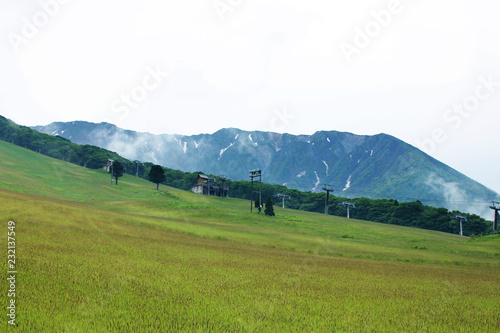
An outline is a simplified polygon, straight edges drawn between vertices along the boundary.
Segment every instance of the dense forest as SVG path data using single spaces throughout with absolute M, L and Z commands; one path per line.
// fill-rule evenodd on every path
M 459 222 L 451 217 L 458 215 L 466 217 L 468 222 L 463 225 L 463 235 L 473 235 L 488 234 L 492 232 L 492 224 L 481 217 L 475 215 L 424 205 L 420 201 L 408 202 L 401 202 L 389 199 L 375 199 L 359 198 L 349 199 L 332 195 L 329 200 L 329 215 L 346 216 L 346 207 L 340 203 L 348 201 L 357 207 L 350 210 L 350 217 L 363 220 L 434 230 L 457 234 L 459 233 Z M 93 169 L 98 169 L 103 167 L 108 159 L 118 160 L 124 167 L 125 174 L 146 178 L 153 163 L 128 160 L 111 151 L 91 145 L 79 145 L 59 136 L 52 136 L 35 131 L 28 127 L 17 125 L 0 115 L 0 139 L 48 156 Z M 283 186 L 262 183 L 262 197 L 264 201 L 271 196 L 274 205 L 281 206 L 283 201 L 276 194 L 284 194 L 289 196 L 285 203 L 287 208 L 324 213 L 326 193 L 303 192 Z M 197 180 L 198 172 L 184 172 L 164 167 L 166 180 L 162 184 L 185 190 L 190 190 Z M 249 200 L 252 192 L 250 181 L 228 181 L 225 186 L 229 188 L 229 196 Z M 256 200 L 259 186 L 257 182 L 254 186 L 254 200 Z M 215 186 L 220 186 L 220 180 L 216 181 Z M 208 175 L 216 179 L 215 175 Z

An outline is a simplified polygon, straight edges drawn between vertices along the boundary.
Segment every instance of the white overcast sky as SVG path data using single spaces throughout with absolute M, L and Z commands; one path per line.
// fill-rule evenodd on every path
M 0 0 L 0 114 L 22 125 L 44 125 L 54 121 L 85 120 L 95 122 L 107 121 L 123 128 L 152 133 L 188 134 L 211 133 L 223 127 L 307 134 L 320 130 L 335 130 L 363 134 L 388 133 L 418 147 L 445 163 L 500 193 L 499 165 L 500 117 L 500 2 L 493 0 L 379 0 L 375 1 L 321 0 L 193 0 L 189 1 L 131 0 Z M 352 51 L 356 47 L 349 62 L 343 49 Z M 160 71 L 156 81 L 149 73 Z M 362 36 L 358 31 L 368 31 L 370 36 Z

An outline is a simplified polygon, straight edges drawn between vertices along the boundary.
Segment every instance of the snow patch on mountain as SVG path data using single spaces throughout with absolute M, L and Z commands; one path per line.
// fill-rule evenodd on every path
M 348 178 L 345 186 L 343 190 L 341 191 L 345 191 L 350 188 L 351 184 L 351 181 L 352 173 Z
M 317 182 L 316 180 L 315 186 L 312 190 L 312 192 L 315 192 L 320 183 L 321 183 L 320 178 L 318 175 L 317 171 L 314 171 L 316 178 Z
M 227 149 L 228 149 L 234 145 L 234 143 L 231 143 L 228 147 L 221 149 L 219 153 L 219 157 L 218 160 L 220 160 L 220 159 Z
M 326 171 L 326 176 L 328 176 L 329 168 L 328 163 L 327 165 L 326 161 L 323 160 L 324 165 L 325 163 Z
M 249 134 L 248 137 L 252 144 L 253 145 L 256 147 L 258 146 L 258 143 L 253 141 L 252 136 L 252 134 Z
M 298 178 L 302 177 L 306 175 L 306 171 L 305 170 L 303 171 L 296 176 Z

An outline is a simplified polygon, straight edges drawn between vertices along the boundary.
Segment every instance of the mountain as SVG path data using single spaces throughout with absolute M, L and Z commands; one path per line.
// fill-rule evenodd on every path
M 489 216 L 488 202 L 500 198 L 498 194 L 401 140 L 386 134 L 369 136 L 333 131 L 320 131 L 310 135 L 296 135 L 254 131 L 245 131 L 233 128 L 222 129 L 212 134 L 202 134 L 189 136 L 168 134 L 158 135 L 125 130 L 108 123 L 93 123 L 76 121 L 66 123 L 58 122 L 33 128 L 40 132 L 64 137 L 78 144 L 90 144 L 114 151 L 129 159 L 154 162 L 170 168 L 191 172 L 201 170 L 207 173 L 225 175 L 234 180 L 248 180 L 248 170 L 261 168 L 264 182 L 278 184 L 304 191 L 321 192 L 324 184 L 332 184 L 335 190 L 334 194 L 348 197 L 391 198 L 403 201 L 419 200 L 425 204 L 444 207 Z

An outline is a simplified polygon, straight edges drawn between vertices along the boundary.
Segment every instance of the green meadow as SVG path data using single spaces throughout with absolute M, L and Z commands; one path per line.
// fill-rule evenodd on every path
M 120 178 L 118 186 L 110 185 L 110 176 L 103 171 L 87 169 L 47 157 L 0 141 L 0 223 L 6 250 L 7 246 L 8 221 L 16 222 L 16 328 L 7 323 L 8 282 L 3 283 L 3 332 L 301 332 L 500 332 L 500 238 L 496 236 L 472 238 L 432 231 L 335 217 L 275 207 L 276 217 L 271 218 L 250 213 L 250 202 L 237 199 L 208 197 L 160 185 L 160 191 L 156 191 L 156 185 L 128 175 Z M 4 276 L 8 274 L 7 251 L 3 251 Z

